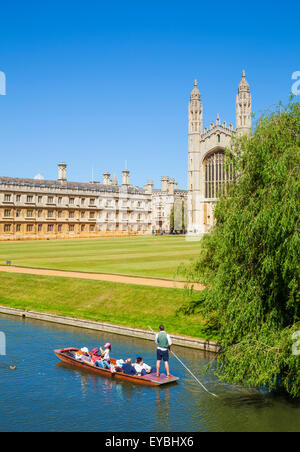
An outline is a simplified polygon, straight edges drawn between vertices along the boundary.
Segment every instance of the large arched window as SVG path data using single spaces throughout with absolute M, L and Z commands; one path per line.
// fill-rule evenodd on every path
M 226 168 L 225 161 L 225 152 L 222 150 L 217 150 L 211 154 L 204 160 L 203 167 L 204 171 L 205 193 L 205 198 L 211 199 L 219 197 L 220 195 L 229 183 L 229 182 L 233 180 L 233 166 L 231 162 Z

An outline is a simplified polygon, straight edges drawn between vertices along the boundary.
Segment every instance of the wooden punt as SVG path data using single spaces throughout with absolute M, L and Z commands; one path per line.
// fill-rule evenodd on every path
M 163 372 L 158 378 L 155 373 L 148 374 L 144 376 L 128 375 L 121 372 L 112 373 L 110 370 L 100 368 L 88 363 L 79 361 L 72 357 L 69 353 L 80 351 L 76 348 L 66 348 L 64 349 L 59 349 L 54 351 L 55 355 L 63 362 L 95 373 L 101 375 L 115 379 L 127 380 L 133 383 L 145 385 L 150 386 L 160 386 L 177 382 L 180 378 L 173 376 L 168 377 Z M 111 362 L 116 365 L 116 360 L 111 357 Z

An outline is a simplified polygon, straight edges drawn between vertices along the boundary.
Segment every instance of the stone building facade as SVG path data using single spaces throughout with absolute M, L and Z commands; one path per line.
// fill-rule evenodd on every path
M 39 174 L 33 179 L 0 177 L 0 240 L 85 238 L 107 236 L 140 235 L 172 231 L 171 217 L 173 216 L 174 230 L 181 231 L 187 227 L 188 235 L 198 237 L 209 231 L 214 224 L 214 205 L 221 191 L 233 178 L 232 168 L 226 169 L 224 163 L 225 149 L 230 147 L 232 137 L 251 133 L 251 98 L 249 86 L 243 70 L 236 99 L 236 128 L 221 121 L 218 115 L 216 122 L 212 122 L 209 128 L 203 128 L 203 106 L 196 80 L 190 97 L 189 110 L 188 155 L 188 191 L 180 190 L 174 179 L 166 176 L 161 177 L 161 189 L 155 189 L 151 179 L 143 188 L 130 185 L 130 174 L 128 170 L 122 171 L 122 182 L 119 186 L 116 176 L 107 172 L 103 174 L 103 183 L 94 182 L 86 183 L 68 182 L 67 177 L 67 165 L 63 163 L 58 164 L 58 179 L 54 181 L 46 180 Z
M 173 178 L 163 177 L 161 189 L 155 190 L 151 180 L 142 188 L 130 185 L 130 174 L 128 170 L 124 170 L 122 174 L 122 184 L 119 186 L 115 175 L 112 179 L 110 173 L 104 173 L 102 184 L 95 182 L 86 183 L 68 182 L 67 177 L 67 167 L 66 163 L 59 163 L 58 168 L 58 179 L 54 181 L 44 180 L 39 173 L 34 179 L 25 179 L 5 177 L 0 177 L 0 240 L 49 239 L 84 238 L 107 236 L 116 236 L 149 234 L 170 231 L 170 212 L 177 199 L 185 199 L 187 193 L 179 190 Z
M 236 128 L 234 129 L 232 125 L 221 121 L 218 114 L 216 122 L 211 122 L 210 127 L 203 129 L 203 106 L 201 100 L 201 96 L 196 80 L 190 97 L 189 110 L 188 156 L 188 235 L 198 237 L 209 231 L 214 224 L 214 205 L 221 190 L 233 179 L 233 171 L 231 165 L 227 170 L 224 165 L 225 149 L 229 148 L 233 136 L 238 136 L 251 133 L 251 98 L 249 85 L 246 79 L 245 71 L 243 71 L 241 81 L 238 87 L 238 91 L 236 99 Z

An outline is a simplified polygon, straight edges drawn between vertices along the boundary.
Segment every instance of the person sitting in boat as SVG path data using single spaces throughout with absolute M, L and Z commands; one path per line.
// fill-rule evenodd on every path
M 104 350 L 100 345 L 101 356 L 102 360 L 109 362 L 110 359 L 111 345 L 108 341 L 104 346 Z
M 84 347 L 80 349 L 80 351 L 76 353 L 75 358 L 79 361 L 88 363 L 92 363 L 92 360 L 90 355 L 89 352 L 88 348 Z
M 150 366 L 143 362 L 143 358 L 141 357 L 137 357 L 135 365 L 134 363 L 133 365 L 137 373 L 137 375 L 141 375 L 143 376 L 147 374 L 149 374 L 153 371 L 154 371 Z
M 91 358 L 93 363 L 94 363 L 99 360 L 101 359 L 100 353 L 98 349 L 96 348 L 95 347 L 92 351 L 92 355 Z
M 132 362 L 131 358 L 128 358 L 125 363 L 122 367 L 123 372 L 128 375 L 137 375 L 137 373 L 133 365 L 132 366 Z
M 104 346 L 104 350 L 101 346 L 100 348 L 101 354 L 99 358 L 94 361 L 94 365 L 105 369 L 110 369 L 110 357 L 111 345 L 110 343 L 106 343 Z

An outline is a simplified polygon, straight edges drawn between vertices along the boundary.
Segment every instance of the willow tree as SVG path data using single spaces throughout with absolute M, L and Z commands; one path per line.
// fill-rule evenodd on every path
M 299 234 L 300 188 L 299 180 L 300 162 L 300 104 L 292 102 L 286 107 L 280 106 L 278 110 L 261 118 L 252 136 L 235 139 L 231 148 L 236 177 L 226 194 L 218 202 L 215 209 L 216 227 L 200 241 L 200 257 L 186 272 L 191 280 L 201 281 L 207 288 L 201 295 L 201 300 L 187 307 L 186 311 L 201 310 L 207 319 L 207 326 L 217 329 L 222 347 L 218 360 L 217 371 L 221 378 L 231 383 L 260 387 L 265 386 L 271 390 L 281 388 L 294 397 L 300 396 L 300 357 L 295 340 L 300 327 L 299 278 L 300 247 Z

